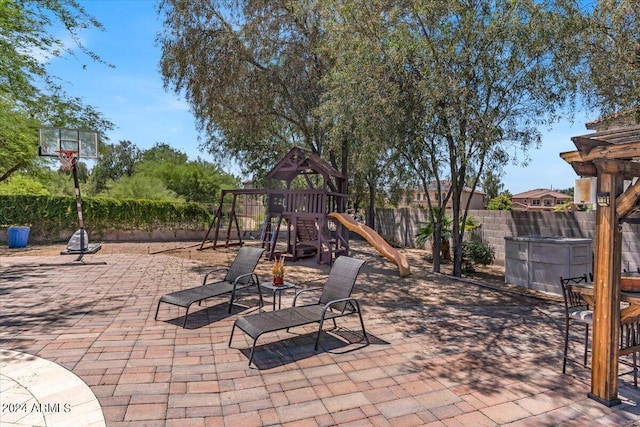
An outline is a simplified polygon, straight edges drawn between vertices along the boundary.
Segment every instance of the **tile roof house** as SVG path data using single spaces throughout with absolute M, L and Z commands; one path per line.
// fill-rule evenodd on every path
M 587 123 L 584 126 L 589 130 L 601 131 L 619 129 L 640 124 L 640 107 L 637 106 L 622 110 L 608 116 L 603 117 Z
M 573 197 L 550 189 L 536 189 L 517 194 L 512 196 L 512 210 L 541 211 L 553 211 L 556 205 L 559 205 L 564 203 L 573 201 Z
M 414 189 L 412 190 L 407 190 L 406 194 L 400 202 L 398 207 L 428 207 L 427 194 L 421 189 Z M 479 190 L 476 190 L 472 195 L 472 190 L 468 187 L 464 187 L 461 197 L 461 202 L 462 206 L 466 206 L 467 201 L 471 197 L 470 209 L 485 209 L 485 201 L 486 193 Z M 445 197 L 451 186 L 451 181 L 444 180 L 440 182 L 442 197 Z M 437 187 L 435 183 L 429 185 L 429 196 L 434 204 Z M 446 209 L 452 209 L 452 202 L 450 198 L 446 206 Z

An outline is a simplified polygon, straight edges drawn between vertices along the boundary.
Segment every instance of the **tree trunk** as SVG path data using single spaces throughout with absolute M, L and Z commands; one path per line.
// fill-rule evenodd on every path
M 441 259 L 446 261 L 450 261 L 451 260 L 451 256 L 450 245 L 449 241 L 445 239 L 442 239 L 441 255 Z
M 442 239 L 440 238 L 441 232 L 437 225 L 434 226 L 433 245 L 432 253 L 433 259 L 433 273 L 440 273 L 440 268 L 441 258 L 440 254 L 442 246 Z
M 369 206 L 368 213 L 366 219 L 366 225 L 375 230 L 375 191 L 372 189 L 370 189 L 369 194 Z
M 451 259 L 450 245 L 448 241 L 442 238 L 440 248 L 438 253 L 440 253 L 440 260 L 448 261 L 452 260 Z M 438 249 L 436 247 L 435 243 L 432 242 L 431 248 L 432 250 L 432 254 L 435 254 Z

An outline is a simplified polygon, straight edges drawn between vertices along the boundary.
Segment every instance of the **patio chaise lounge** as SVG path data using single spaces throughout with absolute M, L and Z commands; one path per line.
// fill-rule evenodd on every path
M 323 287 L 305 289 L 297 292 L 294 298 L 292 307 L 274 311 L 257 313 L 241 317 L 235 320 L 228 345 L 230 346 L 236 326 L 254 339 L 249 359 L 249 366 L 252 362 L 257 340 L 262 334 L 314 323 L 319 323 L 314 349 L 317 350 L 320 335 L 325 320 L 331 319 L 336 327 L 335 318 L 348 315 L 358 314 L 364 338 L 369 345 L 369 339 L 366 333 L 358 301 L 350 296 L 354 287 L 355 281 L 364 261 L 344 256 L 340 256 L 333 265 L 326 283 Z M 300 294 L 318 290 L 322 290 L 319 300 L 313 304 L 296 306 L 296 302 Z
M 224 267 L 220 267 L 210 271 L 205 275 L 201 286 L 181 290 L 163 295 L 159 300 L 155 316 L 155 320 L 157 320 L 160 304 L 165 303 L 174 305 L 186 308 L 183 325 L 185 327 L 190 306 L 196 302 L 200 303 L 205 300 L 225 294 L 230 293 L 229 312 L 230 313 L 238 290 L 244 289 L 254 285 L 257 289 L 260 301 L 260 307 L 264 306 L 258 277 L 254 272 L 256 266 L 265 249 L 257 248 L 241 247 L 236 257 L 229 268 Z M 226 272 L 225 277 L 214 282 L 207 283 L 210 275 L 217 272 Z

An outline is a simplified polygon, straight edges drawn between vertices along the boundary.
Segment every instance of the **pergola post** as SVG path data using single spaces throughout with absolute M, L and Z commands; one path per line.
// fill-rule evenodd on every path
M 599 172 L 597 189 L 598 195 L 609 194 L 609 206 L 598 205 L 596 216 L 594 278 L 594 293 L 595 299 L 592 348 L 592 373 L 591 390 L 589 397 L 608 406 L 612 406 L 622 403 L 618 397 L 618 351 L 620 312 L 620 281 L 622 236 L 616 211 L 616 197 L 623 192 L 623 177 L 617 174 Z
M 640 155 L 640 124 L 619 127 L 612 125 L 609 129 L 571 138 L 578 150 L 559 154 L 569 164 L 580 177 L 597 177 L 597 203 L 595 239 L 594 278 L 594 322 L 593 326 L 591 391 L 589 397 L 608 406 L 612 406 L 622 402 L 618 398 L 618 367 L 620 351 L 620 331 L 621 321 L 629 322 L 636 319 L 640 312 L 640 304 L 633 303 L 631 307 L 624 310 L 622 319 L 620 306 L 622 243 L 621 225 L 625 221 L 630 221 L 636 212 L 640 212 L 640 180 L 633 183 L 640 175 L 640 162 L 635 161 Z M 632 354 L 639 347 L 635 341 L 627 344 L 622 348 L 623 354 Z M 634 109 L 612 119 L 615 120 L 640 110 Z M 632 184 L 625 190 L 625 180 Z

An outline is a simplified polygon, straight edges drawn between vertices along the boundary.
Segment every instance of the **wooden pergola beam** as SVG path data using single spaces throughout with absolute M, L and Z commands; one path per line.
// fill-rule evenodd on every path
M 640 176 L 640 162 L 630 161 L 629 152 L 635 152 L 635 148 L 633 151 L 617 150 L 612 150 L 607 153 L 602 153 L 606 156 L 593 156 L 594 153 L 584 154 L 579 151 L 573 151 L 560 153 L 560 157 L 572 166 L 575 172 L 581 176 L 597 176 L 598 169 L 602 168 L 604 172 L 624 175 L 625 179 L 630 180 L 636 177 Z M 640 150 L 640 141 L 637 146 Z
M 621 218 L 625 218 L 633 213 L 640 208 L 636 205 L 640 199 L 640 179 L 639 179 L 621 195 L 616 198 L 616 214 Z
M 579 161 L 586 162 L 601 158 L 610 159 L 625 159 L 640 158 L 640 141 L 633 142 L 621 145 L 612 144 L 608 145 L 601 145 L 607 143 L 600 141 L 597 146 L 592 146 L 592 148 L 588 150 L 579 150 L 561 153 L 560 155 L 566 162 Z M 585 140 L 585 146 L 594 141 L 593 139 L 581 137 L 574 137 L 579 141 Z M 576 141 L 576 146 L 579 144 Z

